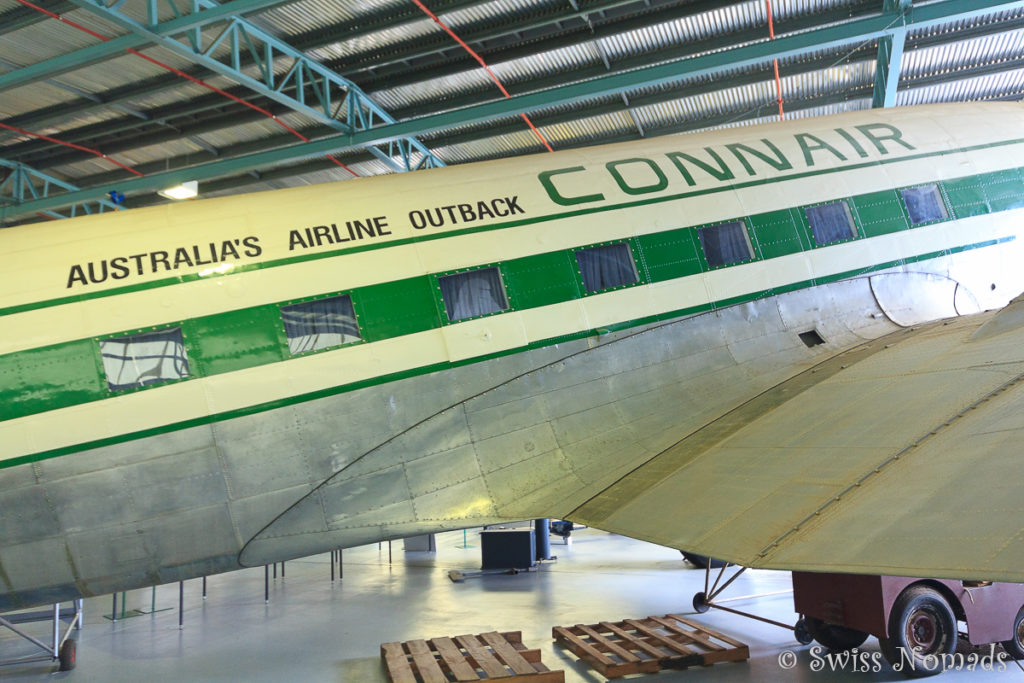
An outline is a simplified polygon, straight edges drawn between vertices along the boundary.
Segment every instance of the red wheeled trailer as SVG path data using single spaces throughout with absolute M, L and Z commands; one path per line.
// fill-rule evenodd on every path
M 954 659 L 958 638 L 958 622 L 966 622 L 968 640 L 973 645 L 1001 644 L 1009 658 L 1024 659 L 1024 584 L 929 579 L 887 576 L 792 572 L 795 611 L 804 616 L 797 625 L 798 637 L 804 634 L 833 651 L 847 651 L 859 646 L 872 634 L 878 638 L 883 656 L 899 671 L 910 676 L 924 676 L 940 673 Z

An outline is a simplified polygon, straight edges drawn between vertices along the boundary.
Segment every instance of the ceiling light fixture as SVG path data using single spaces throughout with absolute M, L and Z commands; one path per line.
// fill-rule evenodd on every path
M 159 195 L 166 198 L 178 200 L 195 198 L 198 194 L 198 181 L 185 181 L 178 185 L 158 191 Z

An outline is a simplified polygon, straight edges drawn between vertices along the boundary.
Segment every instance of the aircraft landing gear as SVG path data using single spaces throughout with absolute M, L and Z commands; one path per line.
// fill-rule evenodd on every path
M 62 635 L 61 624 L 67 618 L 62 616 L 60 603 L 54 604 L 51 611 L 21 612 L 0 617 L 0 627 L 6 628 L 32 643 L 45 653 L 23 657 L 5 661 L 0 661 L 0 665 L 9 665 L 40 661 L 58 661 L 60 671 L 70 671 L 75 667 L 77 643 L 70 637 L 72 630 L 80 629 L 82 624 L 82 599 L 75 599 L 73 603 L 73 612 Z M 41 621 L 51 621 L 51 641 L 47 643 L 20 629 L 18 625 Z
M 794 636 L 798 643 L 805 645 L 809 644 L 814 640 L 814 636 L 812 635 L 808 626 L 808 621 L 804 618 L 800 618 L 793 627 Z
M 64 641 L 60 648 L 58 657 L 59 661 L 59 671 L 69 671 L 75 668 L 76 664 L 76 654 L 77 646 L 75 640 L 69 639 Z
M 733 575 L 722 583 L 726 569 L 738 567 L 723 561 L 683 552 L 685 558 L 693 564 L 705 569 L 705 589 L 693 596 L 692 605 L 695 612 L 702 614 L 714 608 L 773 625 L 793 631 L 795 639 L 802 644 L 809 644 L 812 639 L 801 619 L 796 625 L 791 625 L 769 619 L 724 606 L 722 603 L 732 601 L 792 593 L 790 590 L 777 591 L 758 595 L 750 595 L 721 599 L 717 597 L 748 568 L 739 566 Z M 717 569 L 717 575 L 713 584 L 710 579 L 712 569 Z

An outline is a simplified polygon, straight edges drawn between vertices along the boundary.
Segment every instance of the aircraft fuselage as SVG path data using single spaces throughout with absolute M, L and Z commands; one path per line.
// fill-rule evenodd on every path
M 565 517 L 636 468 L 762 393 L 844 351 L 916 323 L 999 308 L 1023 289 L 1019 232 L 1024 209 L 1024 176 L 1015 161 L 1024 149 L 1024 111 L 1014 105 L 954 105 L 867 112 L 677 137 L 103 215 L 0 232 L 4 277 L 0 300 L 5 332 L 0 349 L 0 609 L 167 582 L 386 539 L 529 517 Z

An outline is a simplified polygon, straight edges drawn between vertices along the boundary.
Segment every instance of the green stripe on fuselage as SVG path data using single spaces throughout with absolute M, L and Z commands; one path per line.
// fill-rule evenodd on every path
M 489 360 L 547 346 L 555 340 L 543 340 L 501 352 L 459 361 L 438 363 L 294 396 L 241 409 L 208 415 L 167 425 L 8 459 L 0 462 L 0 469 L 62 456 L 96 448 L 117 444 L 268 411 L 403 379 Z M 750 301 L 799 289 L 838 281 L 868 274 L 896 266 L 929 260 L 951 254 L 990 246 L 1014 240 L 1010 237 L 997 240 L 990 240 L 950 249 L 882 263 L 869 267 L 840 273 L 827 277 L 803 281 L 730 299 L 630 320 L 598 330 L 591 329 L 560 337 L 557 341 L 567 341 L 656 323 Z

